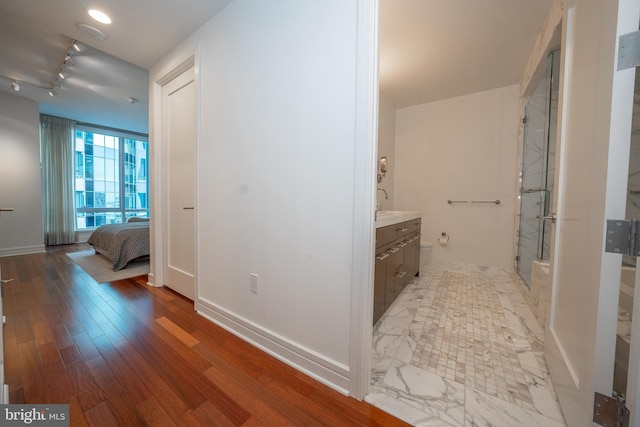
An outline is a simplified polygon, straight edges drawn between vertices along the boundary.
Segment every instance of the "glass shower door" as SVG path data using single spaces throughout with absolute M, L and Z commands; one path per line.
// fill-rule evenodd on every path
M 550 251 L 551 221 L 545 219 L 551 211 L 552 195 L 554 184 L 555 156 L 558 98 L 558 73 L 559 51 L 554 51 L 549 54 L 547 70 L 531 95 L 525 108 L 524 131 L 519 195 L 520 207 L 517 265 L 517 271 L 527 285 L 531 287 L 531 275 L 532 265 L 535 260 L 549 260 Z

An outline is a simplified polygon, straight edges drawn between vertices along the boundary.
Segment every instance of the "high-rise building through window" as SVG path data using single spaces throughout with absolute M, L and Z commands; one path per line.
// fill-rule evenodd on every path
M 76 229 L 91 229 L 104 224 L 125 222 L 130 216 L 149 216 L 148 151 L 148 142 L 137 136 L 127 137 L 126 133 L 89 130 L 78 127 L 75 140 L 75 167 Z

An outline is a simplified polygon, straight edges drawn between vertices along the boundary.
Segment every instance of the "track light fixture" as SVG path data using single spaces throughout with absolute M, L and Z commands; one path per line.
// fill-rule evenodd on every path
M 61 82 L 70 77 L 70 66 L 73 65 L 73 56 L 78 52 L 82 52 L 86 50 L 86 46 L 79 43 L 74 39 L 61 59 L 59 67 L 48 84 L 46 85 L 35 84 L 31 82 L 18 79 L 14 76 L 0 75 L 0 79 L 6 81 L 10 82 L 12 90 L 18 93 L 22 87 L 32 88 L 40 90 L 46 90 L 51 97 L 55 96 L 59 93 L 55 90 L 61 88 Z M 139 101 L 132 97 L 132 103 Z
M 0 80 L 6 81 L 10 82 L 11 87 L 14 92 L 19 92 L 23 88 L 27 87 L 25 88 L 42 89 L 48 90 L 52 87 L 44 86 L 26 81 L 21 80 L 11 76 L 0 75 Z
M 73 40 L 62 59 L 59 67 L 57 71 L 53 76 L 48 86 L 49 95 L 53 97 L 58 93 L 53 89 L 61 87 L 61 81 L 69 77 L 70 71 L 69 67 L 72 63 L 72 59 L 73 55 L 79 52 L 86 50 L 86 46 L 80 44 L 77 40 Z
M 72 45 L 73 49 L 77 52 L 82 52 L 86 50 L 86 46 L 85 46 L 76 40 Z

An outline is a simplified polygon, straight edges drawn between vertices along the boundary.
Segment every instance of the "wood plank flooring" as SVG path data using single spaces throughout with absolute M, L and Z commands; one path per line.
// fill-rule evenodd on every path
M 146 276 L 99 285 L 64 254 L 86 249 L 86 244 L 49 247 L 47 254 L 29 255 L 0 258 L 3 278 L 14 278 L 13 282 L 4 285 L 3 307 L 7 322 L 4 328 L 5 373 L 10 392 L 10 403 L 69 403 L 71 426 L 405 426 L 403 422 L 364 402 L 343 396 L 251 346 L 196 314 L 192 302 L 165 288 L 153 288 L 146 285 Z

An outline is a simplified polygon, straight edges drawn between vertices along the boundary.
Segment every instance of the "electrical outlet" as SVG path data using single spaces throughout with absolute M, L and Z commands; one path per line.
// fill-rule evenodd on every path
M 250 275 L 250 291 L 256 294 L 258 293 L 258 275 L 253 273 L 251 274 Z

